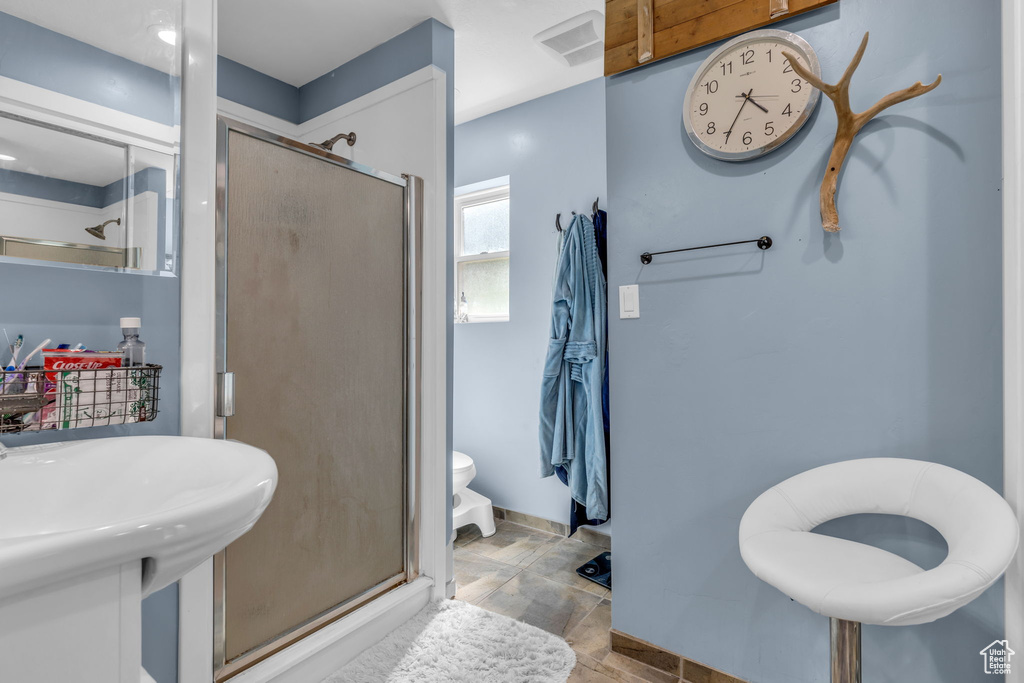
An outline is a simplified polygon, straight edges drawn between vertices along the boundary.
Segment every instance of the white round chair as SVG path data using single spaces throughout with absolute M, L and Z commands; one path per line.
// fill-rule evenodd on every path
M 846 461 L 819 467 L 794 476 L 763 493 L 748 508 L 739 525 L 739 541 L 742 558 L 756 576 L 817 613 L 831 617 L 831 679 L 833 683 L 860 683 L 860 624 L 907 625 L 927 623 L 947 615 L 979 596 L 1003 574 L 1015 553 L 1020 535 L 1016 517 L 1005 500 L 988 486 L 964 473 L 940 464 L 908 459 L 875 458 Z M 928 571 L 903 558 L 879 548 L 811 532 L 816 526 L 833 519 L 859 513 L 874 513 L 906 516 L 928 523 L 943 536 L 948 546 L 948 555 L 940 565 Z

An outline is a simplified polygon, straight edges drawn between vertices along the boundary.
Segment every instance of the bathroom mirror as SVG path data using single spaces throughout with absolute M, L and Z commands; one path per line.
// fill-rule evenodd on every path
M 63 267 L 116 269 L 134 273 L 175 274 L 178 238 L 176 224 L 177 155 L 180 139 L 180 92 L 178 34 L 181 0 L 115 0 L 99 14 L 86 3 L 68 3 L 64 0 L 4 0 L 0 5 L 0 44 L 4 45 L 5 60 L 0 60 L 0 259 Z

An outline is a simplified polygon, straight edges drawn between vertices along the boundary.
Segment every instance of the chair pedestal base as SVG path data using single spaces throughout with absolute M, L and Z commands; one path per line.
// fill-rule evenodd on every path
M 831 683 L 861 683 L 861 623 L 834 618 L 830 618 L 831 664 Z

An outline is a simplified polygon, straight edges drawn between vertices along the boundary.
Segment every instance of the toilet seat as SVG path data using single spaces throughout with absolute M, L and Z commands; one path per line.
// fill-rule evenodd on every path
M 460 473 L 466 471 L 475 466 L 472 458 L 464 453 L 457 451 L 453 451 L 452 469 L 453 473 Z

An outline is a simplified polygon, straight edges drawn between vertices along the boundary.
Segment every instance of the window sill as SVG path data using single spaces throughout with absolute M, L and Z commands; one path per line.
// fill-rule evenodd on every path
M 458 325 L 482 323 L 492 323 L 509 322 L 510 318 L 507 316 L 502 317 L 472 317 L 465 321 L 456 321 L 455 324 Z

